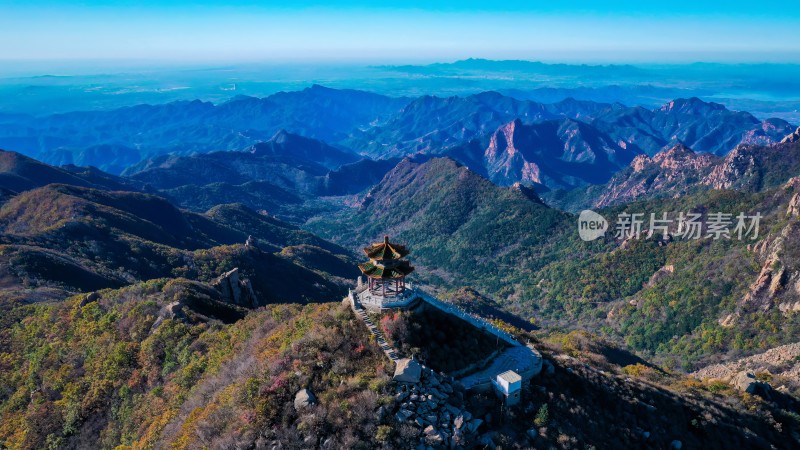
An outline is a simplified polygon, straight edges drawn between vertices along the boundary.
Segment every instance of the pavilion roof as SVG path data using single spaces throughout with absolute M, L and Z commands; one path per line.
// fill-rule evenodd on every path
M 387 236 L 384 236 L 384 241 L 381 243 L 376 243 L 363 249 L 365 253 L 370 259 L 379 260 L 393 260 L 400 259 L 410 253 L 406 247 L 402 245 L 390 243 Z
M 358 265 L 363 274 L 371 278 L 379 278 L 388 279 L 401 278 L 413 272 L 414 268 L 407 261 L 403 261 L 402 263 L 388 267 L 369 261 Z

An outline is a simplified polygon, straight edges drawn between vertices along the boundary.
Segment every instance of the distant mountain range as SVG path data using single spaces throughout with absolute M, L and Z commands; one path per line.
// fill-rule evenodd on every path
M 652 155 L 681 142 L 696 151 L 724 155 L 740 143 L 765 144 L 778 142 L 795 128 L 781 119 L 759 120 L 747 113 L 728 111 L 724 106 L 693 98 L 676 100 L 656 109 L 569 99 L 550 104 L 517 99 L 491 91 L 463 97 L 393 98 L 355 90 L 335 90 L 316 85 L 301 91 L 275 94 L 266 98 L 238 97 L 218 105 L 197 101 L 137 106 L 108 111 L 67 113 L 39 118 L 17 115 L 0 115 L 0 147 L 17 150 L 52 164 L 92 165 L 113 173 L 139 171 L 147 165 L 161 165 L 178 155 L 249 149 L 260 155 L 310 161 L 309 170 L 314 178 L 325 174 L 314 165 L 332 170 L 363 157 L 374 159 L 400 158 L 415 154 L 450 156 L 500 184 L 525 183 L 559 189 L 605 182 L 638 154 Z M 516 155 L 506 154 L 508 149 L 488 148 L 511 122 L 527 126 L 518 128 L 531 136 L 514 135 Z
M 165 153 L 185 154 L 218 150 L 239 150 L 269 139 L 282 129 L 309 137 L 335 142 L 344 138 L 356 128 L 378 122 L 399 110 L 409 100 L 382 96 L 361 91 L 329 89 L 316 85 L 301 91 L 275 94 L 266 98 L 238 97 L 218 105 L 200 101 L 181 101 L 158 105 L 140 105 L 108 111 L 77 112 L 53 115 L 42 118 L 16 115 L 0 116 L 0 148 L 14 149 L 54 164 L 92 165 L 119 172 L 130 162 Z M 85 150 L 104 145 L 109 146 L 106 153 Z

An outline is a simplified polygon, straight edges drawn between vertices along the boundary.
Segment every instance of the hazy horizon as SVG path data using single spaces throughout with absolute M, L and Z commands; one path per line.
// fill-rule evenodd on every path
M 598 5 L 588 1 L 573 2 L 568 5 L 537 2 L 508 1 L 494 10 L 474 1 L 446 1 L 431 5 L 417 1 L 366 7 L 357 2 L 343 1 L 328 3 L 302 1 L 281 7 L 272 2 L 231 2 L 213 1 L 198 5 L 182 0 L 165 4 L 151 1 L 87 0 L 77 3 L 54 0 L 31 2 L 0 0 L 0 61 L 15 64 L 86 65 L 87 60 L 106 65 L 129 65 L 139 62 L 174 65 L 268 63 L 426 63 L 470 58 L 535 60 L 571 63 L 688 63 L 700 61 L 734 63 L 785 62 L 800 63 L 800 29 L 793 21 L 789 2 L 763 1 L 755 9 L 750 2 L 696 2 L 682 1 L 658 4 L 624 1 Z

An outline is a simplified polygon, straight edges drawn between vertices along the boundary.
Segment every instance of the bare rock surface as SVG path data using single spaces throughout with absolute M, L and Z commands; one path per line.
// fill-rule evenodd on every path
M 741 372 L 745 371 L 753 373 L 757 372 L 768 371 L 774 375 L 779 375 L 787 378 L 792 377 L 796 378 L 800 377 L 800 361 L 796 361 L 800 353 L 800 342 L 781 346 L 731 362 L 711 365 L 692 373 L 694 377 L 702 379 L 718 379 L 726 381 L 731 380 Z

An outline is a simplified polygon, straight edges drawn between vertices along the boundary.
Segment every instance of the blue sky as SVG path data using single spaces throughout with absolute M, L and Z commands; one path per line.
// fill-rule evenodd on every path
M 795 19 L 796 2 L 762 0 L 757 2 L 706 0 L 684 1 L 527 1 L 507 0 L 498 2 L 415 0 L 378 6 L 352 1 L 251 1 L 247 2 L 197 1 L 18 1 L 0 0 L 0 60 L 145 60 L 175 62 L 231 61 L 338 61 L 417 62 L 450 60 L 472 57 L 499 59 L 537 59 L 547 61 L 623 62 L 676 62 L 685 61 L 800 62 L 800 29 Z

